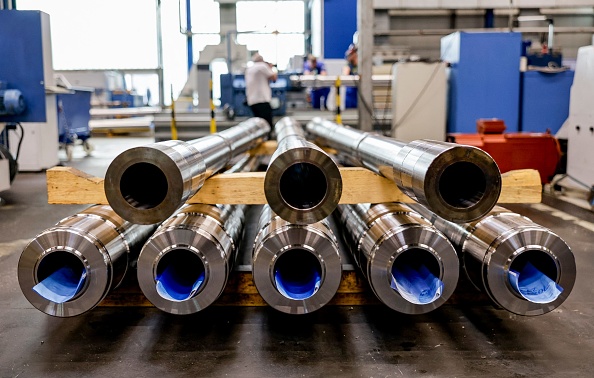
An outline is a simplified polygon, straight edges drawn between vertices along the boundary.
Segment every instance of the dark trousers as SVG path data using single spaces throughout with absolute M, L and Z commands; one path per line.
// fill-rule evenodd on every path
M 311 94 L 311 103 L 313 108 L 316 109 L 323 109 L 321 110 L 327 109 L 327 100 L 330 90 L 329 86 L 325 88 L 322 88 L 312 89 Z M 323 104 L 322 101 L 322 97 L 323 99 Z
M 250 105 L 250 107 L 255 117 L 259 117 L 262 118 L 268 122 L 272 130 L 274 127 L 272 117 L 272 109 L 270 103 L 258 103 L 256 104 Z

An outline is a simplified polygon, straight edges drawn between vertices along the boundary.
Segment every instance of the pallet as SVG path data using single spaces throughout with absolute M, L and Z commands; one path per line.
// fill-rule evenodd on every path
M 236 204 L 262 205 L 266 203 L 264 192 L 264 172 L 215 175 L 208 179 L 200 191 L 187 202 L 189 203 Z M 94 177 L 72 167 L 57 167 L 47 170 L 48 203 L 53 204 L 107 204 L 102 178 Z M 343 184 L 341 204 L 398 202 L 412 202 L 412 200 L 401 192 L 393 182 L 364 168 L 340 168 Z M 529 169 L 508 172 L 502 176 L 502 190 L 499 203 L 540 203 L 542 188 L 538 171 Z M 251 266 L 247 265 L 238 267 L 231 275 L 224 291 L 214 305 L 223 306 L 266 306 L 265 302 L 258 292 L 252 280 Z M 341 283 L 337 293 L 328 305 L 344 306 L 375 305 L 381 304 L 369 287 L 367 281 L 351 264 L 343 271 Z M 112 292 L 100 305 L 104 307 L 153 307 L 140 290 L 134 273 L 124 281 L 123 285 Z M 474 289 L 461 273 L 461 283 L 447 304 L 480 303 L 485 304 L 490 302 L 487 297 Z M 271 155 L 276 148 L 276 141 L 268 141 L 249 152 L 253 155 Z

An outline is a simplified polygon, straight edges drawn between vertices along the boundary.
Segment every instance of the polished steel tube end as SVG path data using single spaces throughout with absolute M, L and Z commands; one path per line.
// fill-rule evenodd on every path
M 409 196 L 427 207 L 437 215 L 447 220 L 458 223 L 467 222 L 478 219 L 486 215 L 495 205 L 499 198 L 502 183 L 499 169 L 492 157 L 485 152 L 475 147 L 425 140 L 411 142 L 400 150 L 394 169 L 394 175 L 397 185 Z
M 207 214 L 215 206 L 205 205 L 193 205 L 166 221 L 145 244 L 138 259 L 137 268 L 138 282 L 143 293 L 151 303 L 161 310 L 173 314 L 185 315 L 198 312 L 211 305 L 222 293 L 227 282 L 232 264 L 229 260 L 234 256 L 231 252 L 236 246 L 231 237 L 217 220 L 217 214 Z
M 359 246 L 369 252 L 366 273 L 371 287 L 378 299 L 392 309 L 405 314 L 423 314 L 434 310 L 444 304 L 450 297 L 456 288 L 459 276 L 459 260 L 455 249 L 447 238 L 419 215 L 403 205 L 393 203 L 372 206 L 367 212 L 365 221 L 370 227 L 364 233 Z
M 204 160 L 199 152 L 190 144 L 180 141 L 167 141 L 130 149 L 117 156 L 109 166 L 106 175 L 104 184 L 106 197 L 115 212 L 123 218 L 135 224 L 155 224 L 163 221 L 173 214 L 188 199 L 202 186 L 206 177 L 206 168 Z
M 336 240 L 327 225 L 321 222 L 309 225 L 300 225 L 290 224 L 276 216 L 259 233 L 254 245 L 252 271 L 254 283 L 261 296 L 270 306 L 279 311 L 290 314 L 306 314 L 317 310 L 327 304 L 333 297 L 338 289 L 342 275 L 342 267 Z
M 404 229 L 400 232 L 382 241 L 369 267 L 370 284 L 380 300 L 389 307 L 399 312 L 407 314 L 423 314 L 434 310 L 444 304 L 452 294 L 456 287 L 459 275 L 459 264 L 455 250 L 443 235 L 425 227 L 413 227 Z
M 265 176 L 264 190 L 267 201 L 275 213 L 290 223 L 301 224 L 310 224 L 320 221 L 330 215 L 338 204 L 342 193 L 342 180 L 340 172 L 335 162 L 326 153 L 310 142 L 303 142 L 300 146 L 285 149 L 273 155 Z
M 30 242 L 22 252 L 18 265 L 18 279 L 21 290 L 28 301 L 36 308 L 46 314 L 58 317 L 70 317 L 79 315 L 92 309 L 105 297 L 111 288 L 119 283 L 116 276 L 123 277 L 128 261 L 125 251 L 123 261 L 116 262 L 111 260 L 110 256 L 103 243 L 109 240 L 118 240 L 121 249 L 125 244 L 112 226 L 96 219 L 86 219 L 85 223 L 98 233 L 89 233 L 79 229 L 57 226 L 43 232 Z M 100 233 L 105 240 L 99 240 L 95 235 Z
M 504 234 L 492 245 L 492 252 L 485 254 L 482 268 L 476 266 L 476 260 L 471 260 L 470 256 L 464 259 L 466 269 L 472 280 L 473 276 L 468 270 L 474 270 L 474 277 L 479 270 L 482 275 L 481 280 L 486 291 L 496 304 L 509 311 L 520 315 L 533 316 L 545 314 L 559 307 L 567 298 L 571 292 L 575 283 L 576 271 L 575 259 L 569 247 L 560 237 L 543 227 L 533 224 L 533 227 L 523 227 Z

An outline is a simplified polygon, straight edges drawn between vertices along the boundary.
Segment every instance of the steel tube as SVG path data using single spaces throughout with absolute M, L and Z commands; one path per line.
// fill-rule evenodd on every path
M 367 168 L 393 181 L 407 195 L 417 202 L 427 207 L 440 216 L 453 222 L 466 222 L 480 218 L 490 211 L 498 200 L 501 189 L 501 174 L 494 160 L 485 152 L 475 147 L 429 140 L 418 140 L 408 143 L 342 126 L 320 118 L 314 118 L 307 126 L 307 131 L 318 138 L 320 142 L 336 149 L 350 157 L 359 165 Z
M 460 252 L 464 269 L 471 282 L 480 290 L 486 292 L 495 304 L 515 314 L 531 316 L 544 314 L 553 310 L 562 304 L 572 291 L 576 277 L 576 269 L 575 260 L 570 248 L 564 240 L 550 230 L 533 222 L 528 218 L 501 207 L 497 206 L 483 219 L 465 224 L 456 224 L 440 218 L 421 206 L 411 206 L 427 218 L 450 239 Z
M 291 314 L 306 314 L 317 310 L 327 304 L 335 294 L 341 281 L 342 268 L 337 241 L 326 221 L 305 225 L 290 224 L 277 215 L 265 204 L 260 217 L 259 230 L 254 243 L 252 258 L 252 271 L 254 283 L 261 296 L 270 306 L 279 311 Z
M 222 169 L 235 157 L 265 140 L 270 129 L 266 121 L 259 118 L 251 118 L 232 128 L 201 138 L 186 142 L 175 140 L 156 143 L 130 149 L 117 156 L 108 168 L 105 179 L 105 191 L 108 202 L 122 218 L 138 224 L 151 224 L 161 222 L 168 218 L 202 187 L 205 180 L 213 174 Z
M 272 156 L 266 172 L 264 187 L 265 195 L 268 203 L 274 212 L 289 223 L 304 224 L 311 224 L 322 220 L 332 213 L 338 204 L 342 193 L 342 180 L 339 169 L 333 159 L 320 148 L 314 144 L 306 140 L 304 131 L 299 122 L 292 118 L 286 117 L 276 123 L 275 128 L 278 144 L 277 150 Z
M 123 220 L 109 206 L 95 205 L 80 213 L 64 219 L 55 226 L 43 231 L 28 244 L 22 253 L 18 265 L 18 278 L 21 289 L 28 301 L 39 310 L 49 315 L 60 317 L 72 317 L 90 310 L 100 303 L 111 290 L 120 285 L 127 271 L 129 262 L 133 260 L 144 242 L 154 230 L 156 226 L 147 226 L 135 225 Z
M 339 206 L 337 215 L 343 226 L 344 236 L 350 247 L 353 258 L 367 279 L 371 288 L 380 301 L 392 309 L 405 314 L 421 314 L 429 312 L 439 307 L 447 301 L 456 288 L 459 275 L 459 261 L 455 249 L 445 236 L 417 213 L 404 205 L 396 203 L 372 205 L 364 204 Z
M 169 313 L 182 315 L 195 313 L 211 305 L 222 294 L 234 264 L 243 230 L 246 205 L 213 205 L 200 204 L 184 206 L 178 213 L 166 220 L 144 246 L 138 259 L 138 281 L 141 289 L 148 300 L 158 308 Z M 254 170 L 257 164 L 257 158 L 245 158 L 226 173 Z

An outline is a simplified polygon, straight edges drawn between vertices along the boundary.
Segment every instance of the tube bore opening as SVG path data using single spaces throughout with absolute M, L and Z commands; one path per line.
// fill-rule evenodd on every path
M 447 167 L 442 173 L 439 182 L 439 191 L 444 201 L 451 206 L 457 208 L 468 208 L 477 204 L 485 194 L 486 190 L 486 178 L 483 170 L 473 163 L 469 162 L 455 162 Z
M 420 305 L 431 303 L 438 299 L 441 295 L 443 290 L 443 283 L 440 279 L 440 265 L 436 257 L 427 250 L 419 248 L 411 248 L 399 254 L 392 265 L 391 272 L 391 287 L 401 295 L 406 300 L 411 303 Z
M 314 164 L 308 163 L 297 163 L 288 167 L 282 174 L 280 180 L 280 192 L 281 196 L 285 202 L 294 208 L 299 209 L 309 209 L 318 205 L 324 198 L 326 194 L 328 186 L 326 178 L 322 170 Z
M 173 301 L 182 301 L 192 298 L 205 282 L 205 267 L 201 258 L 193 252 L 186 249 L 179 248 L 172 250 L 160 259 L 157 265 L 156 284 L 157 292 L 162 298 Z
M 309 298 L 315 294 L 321 285 L 322 277 L 322 267 L 320 261 L 310 252 L 304 249 L 296 248 L 286 252 L 279 257 L 274 267 L 274 275 L 276 287 L 279 292 L 288 299 L 301 300 Z
M 156 207 L 165 200 L 168 190 L 168 183 L 165 175 L 162 170 L 153 164 L 144 162 L 134 164 L 127 168 L 121 176 L 120 185 L 120 191 L 124 199 L 132 206 L 137 209 L 150 209 Z
M 557 299 L 563 290 L 556 282 L 559 273 L 557 265 L 552 257 L 548 254 L 539 250 L 528 250 L 516 257 L 512 262 L 509 269 L 509 280 L 511 285 L 515 292 L 528 301 L 535 303 L 549 303 Z
M 71 253 L 66 251 L 57 251 L 49 254 L 40 261 L 37 271 L 37 280 L 39 283 L 33 287 L 33 290 L 47 300 L 57 303 L 63 303 L 68 301 L 75 297 L 81 290 L 84 285 L 86 278 L 86 270 L 84 264 L 78 257 Z

